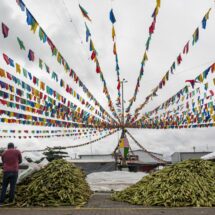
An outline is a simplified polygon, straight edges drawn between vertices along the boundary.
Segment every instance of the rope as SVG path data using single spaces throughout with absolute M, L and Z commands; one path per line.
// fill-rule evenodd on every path
M 57 147 L 61 147 L 62 149 L 75 148 L 91 144 L 107 137 L 117 132 L 119 129 L 117 129 L 112 132 L 110 132 L 110 133 L 99 138 L 91 141 L 89 141 L 85 143 L 80 144 L 71 146 L 64 146 L 66 147 L 56 146 Z M 22 151 L 22 153 L 27 152 L 42 152 L 47 150 L 45 149 L 42 149 L 38 150 L 26 150 Z
M 146 149 L 132 136 L 129 131 L 126 130 L 126 131 L 128 134 L 137 145 L 145 152 L 150 156 L 159 162 L 166 164 L 168 162 L 162 159 L 157 157 L 150 152 Z

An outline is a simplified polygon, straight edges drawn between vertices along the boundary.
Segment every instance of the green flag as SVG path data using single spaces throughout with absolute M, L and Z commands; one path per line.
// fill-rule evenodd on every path
M 22 49 L 25 50 L 25 47 L 23 41 L 20 40 L 18 36 L 17 39 L 17 40 L 19 44 L 21 51 Z

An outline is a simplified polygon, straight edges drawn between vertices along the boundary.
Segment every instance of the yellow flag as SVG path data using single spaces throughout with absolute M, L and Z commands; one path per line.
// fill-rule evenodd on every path
M 160 7 L 160 0 L 157 0 L 157 7 Z
M 203 77 L 201 73 L 198 77 L 198 79 L 202 84 L 203 80 Z
M 6 77 L 5 71 L 4 70 L 0 68 L 0 77 Z
M 35 33 L 38 26 L 38 23 L 35 21 L 31 26 L 31 30 Z
M 16 65 L 16 72 L 20 74 L 21 74 L 21 69 L 19 64 L 17 62 Z
M 112 37 L 113 41 L 114 41 L 116 34 L 115 33 L 115 29 L 113 25 L 112 30 Z
M 147 61 L 148 59 L 147 53 L 145 52 L 144 54 L 143 61 Z

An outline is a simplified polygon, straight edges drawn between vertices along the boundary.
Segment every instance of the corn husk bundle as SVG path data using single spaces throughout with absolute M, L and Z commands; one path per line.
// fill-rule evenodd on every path
M 86 175 L 78 168 L 74 165 L 64 160 L 54 160 L 42 169 L 34 173 L 28 177 L 23 180 L 17 187 L 17 196 L 16 198 L 17 206 L 21 207 L 36 206 L 61 206 L 59 205 L 68 206 L 79 206 L 84 205 L 88 201 L 91 194 L 91 191 L 85 179 Z
M 215 163 L 210 161 L 200 160 L 187 160 L 171 166 L 165 168 L 158 172 L 145 176 L 142 180 L 120 192 L 117 192 L 112 195 L 112 199 L 118 201 L 122 201 L 134 204 L 146 206 L 154 206 L 177 207 L 195 206 L 198 207 L 210 207 L 215 206 Z

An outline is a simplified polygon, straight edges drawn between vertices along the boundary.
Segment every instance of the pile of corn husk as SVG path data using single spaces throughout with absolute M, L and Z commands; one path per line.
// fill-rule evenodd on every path
M 17 193 L 16 198 L 17 206 L 21 207 L 36 206 L 61 206 L 59 205 L 68 206 L 81 206 L 85 204 L 90 199 L 91 191 L 85 179 L 86 175 L 77 167 L 71 163 L 64 160 L 54 160 L 42 169 L 34 173 L 28 177 L 23 180 L 17 187 Z
M 146 206 L 154 206 L 177 207 L 195 206 L 198 207 L 210 207 L 215 206 L 215 163 L 210 161 L 200 160 L 187 160 L 171 166 L 165 168 L 159 171 L 144 177 L 142 180 L 120 192 L 116 192 L 112 195 L 112 199 L 118 201 L 122 201 L 134 204 Z

